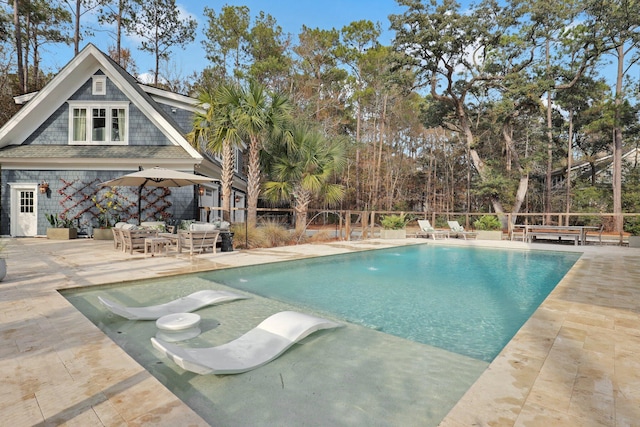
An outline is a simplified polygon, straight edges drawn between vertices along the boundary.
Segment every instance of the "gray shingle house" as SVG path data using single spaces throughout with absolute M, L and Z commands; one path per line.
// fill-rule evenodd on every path
M 220 164 L 214 155 L 193 148 L 184 137 L 190 129 L 198 101 L 189 97 L 140 84 L 99 49 L 89 44 L 75 57 L 39 92 L 18 96 L 15 102 L 25 105 L 0 130 L 0 235 L 29 236 L 44 235 L 49 225 L 45 213 L 73 220 L 81 234 L 91 235 L 94 228 L 99 226 L 101 217 L 95 202 L 104 204 L 107 200 L 117 200 L 118 207 L 113 213 L 121 220 L 137 221 L 137 188 L 119 187 L 112 189 L 99 187 L 100 183 L 131 172 L 156 166 L 205 175 L 216 179 L 220 178 Z M 176 220 L 185 219 L 211 220 L 219 216 L 220 190 L 218 182 L 200 187 L 162 188 L 145 188 L 141 194 L 142 221 L 162 219 Z M 237 172 L 233 185 L 232 206 L 244 207 L 247 181 Z M 243 221 L 243 211 L 235 211 L 234 221 Z

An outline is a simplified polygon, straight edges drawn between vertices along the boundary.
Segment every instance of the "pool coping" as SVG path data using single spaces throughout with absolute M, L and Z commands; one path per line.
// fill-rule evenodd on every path
M 640 299 L 638 294 L 640 250 L 625 247 L 591 246 L 580 247 L 500 241 L 428 241 L 421 239 L 386 241 L 376 239 L 354 242 L 339 242 L 195 256 L 159 257 L 132 256 L 115 251 L 109 242 L 87 241 L 58 242 L 28 238 L 10 240 L 7 277 L 0 285 L 0 319 L 1 323 L 0 370 L 3 376 L 3 390 L 0 396 L 0 415 L 14 425 L 30 425 L 71 421 L 85 425 L 144 425 L 207 424 L 70 305 L 56 290 L 266 262 L 272 262 L 418 243 L 577 251 L 582 252 L 581 258 L 528 321 L 439 425 L 445 426 L 480 425 L 629 425 L 639 418 L 640 363 L 634 361 L 633 353 L 640 350 Z

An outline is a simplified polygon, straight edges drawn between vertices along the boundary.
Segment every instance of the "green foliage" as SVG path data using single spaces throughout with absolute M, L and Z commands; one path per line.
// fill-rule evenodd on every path
M 501 223 L 497 217 L 493 215 L 484 215 L 473 223 L 475 229 L 480 230 L 501 230 L 502 228 Z
M 45 213 L 45 216 L 50 224 L 52 228 L 75 228 L 73 223 L 73 219 L 66 218 L 66 216 L 62 214 L 55 214 Z
M 268 172 L 270 180 L 263 184 L 265 199 L 274 202 L 286 202 L 293 203 L 296 211 L 296 228 L 304 228 L 304 222 L 299 223 L 298 219 L 305 220 L 309 204 L 315 201 L 320 201 L 329 205 L 335 205 L 343 199 L 345 191 L 342 185 L 334 183 L 335 177 L 345 167 L 346 161 L 344 142 L 338 138 L 328 140 L 321 132 L 298 124 L 292 128 L 290 138 L 281 138 L 273 141 L 268 152 Z
M 633 217 L 627 219 L 624 224 L 624 230 L 634 236 L 636 236 L 640 235 L 640 217 Z
M 221 8 L 221 12 L 217 16 L 214 9 L 205 6 L 204 14 L 207 18 L 207 26 L 205 30 L 205 37 L 203 44 L 207 59 L 213 63 L 215 68 L 223 70 L 222 76 L 238 76 L 244 74 L 245 64 L 240 63 L 243 53 L 247 49 L 250 21 L 250 9 L 246 6 L 232 6 L 226 5 Z M 229 58 L 235 58 L 233 65 L 229 64 Z
M 183 220 L 180 222 L 179 229 L 182 230 L 189 230 L 192 223 L 194 223 L 194 220 Z
M 94 195 L 91 199 L 100 213 L 98 214 L 99 226 L 103 228 L 108 228 L 112 226 L 117 222 L 118 222 L 120 217 L 118 212 L 122 209 L 116 194 L 112 190 L 107 190 L 100 199 L 98 195 Z
M 155 58 L 154 85 L 158 85 L 160 60 L 168 60 L 171 56 L 171 49 L 175 46 L 183 47 L 195 40 L 197 21 L 189 17 L 182 19 L 180 12 L 174 0 L 144 2 L 132 25 L 128 27 L 131 32 L 139 37 L 140 43 L 139 49 L 153 54 Z
M 391 230 L 397 230 L 404 229 L 409 221 L 410 222 L 411 218 L 408 218 L 406 214 L 397 215 L 386 215 L 382 217 L 381 221 L 381 225 L 384 229 Z
M 606 187 L 598 186 L 592 186 L 585 183 L 584 185 L 574 190 L 572 196 L 572 210 L 576 212 L 608 212 L 611 208 L 611 189 Z

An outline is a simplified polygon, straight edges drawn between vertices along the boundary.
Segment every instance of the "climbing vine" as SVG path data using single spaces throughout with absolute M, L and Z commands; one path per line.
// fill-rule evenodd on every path
M 60 178 L 61 185 L 57 192 L 61 197 L 59 202 L 62 211 L 59 216 L 75 221 L 80 229 L 99 225 L 102 213 L 96 205 L 104 203 L 108 193 L 112 203 L 117 203 L 120 221 L 138 220 L 138 197 L 137 188 L 131 187 L 113 187 L 109 189 L 100 187 L 100 180 L 96 178 L 88 181 L 79 179 L 73 180 L 67 180 Z M 170 188 L 144 187 L 140 196 L 140 202 L 143 207 L 141 222 L 148 218 L 154 219 L 168 216 L 165 210 L 171 206 L 168 198 L 171 194 Z

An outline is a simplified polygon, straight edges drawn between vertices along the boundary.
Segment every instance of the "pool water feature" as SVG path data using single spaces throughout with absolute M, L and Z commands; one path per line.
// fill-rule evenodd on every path
M 413 246 L 294 261 L 215 271 L 202 276 L 212 281 L 257 294 L 336 315 L 351 322 L 401 337 L 485 361 L 492 361 L 580 256 L 574 252 L 521 251 L 420 245 Z
M 465 314 L 466 321 L 483 325 L 482 330 L 504 329 L 509 320 L 493 320 L 497 313 L 512 311 L 507 307 L 498 307 L 506 301 L 522 312 L 521 304 L 530 299 L 543 299 L 545 292 L 521 292 L 532 277 L 551 281 L 545 289 L 551 289 L 578 254 L 499 251 L 421 245 L 412 247 L 367 252 L 153 279 L 135 282 L 60 291 L 70 302 L 149 372 L 213 426 L 258 425 L 407 425 L 436 426 L 488 366 L 488 361 L 443 349 L 439 346 L 418 342 L 427 333 L 414 327 L 425 322 L 424 311 L 455 318 L 460 307 L 471 307 L 471 313 Z M 131 321 L 113 314 L 99 303 L 97 296 L 105 296 L 124 305 L 139 306 L 162 303 L 203 289 L 230 290 L 251 289 L 248 299 L 207 307 L 197 311 L 201 318 L 201 335 L 179 344 L 197 347 L 221 345 L 238 337 L 275 312 L 287 310 L 305 311 L 344 322 L 344 327 L 314 334 L 267 365 L 243 374 L 223 376 L 190 374 L 165 358 L 151 346 L 150 339 L 159 331 L 154 321 Z M 454 301 L 450 308 L 438 286 L 455 289 L 461 287 L 474 296 L 471 302 Z M 405 303 L 408 294 L 406 280 L 413 280 L 417 288 L 425 290 L 424 296 L 413 296 Z M 515 270 L 506 275 L 499 270 L 523 264 L 533 268 L 530 272 Z M 512 287 L 506 300 L 493 296 L 492 287 L 503 289 Z M 473 292 L 467 283 L 481 278 L 485 284 Z M 478 306 L 487 304 L 492 307 L 490 314 L 477 315 Z M 510 277 L 510 286 L 496 281 L 499 276 Z M 412 325 L 405 340 L 403 334 L 401 324 Z M 479 271 L 468 271 L 475 262 L 482 266 Z M 273 274 L 273 286 L 261 281 Z M 291 286 L 286 292 L 279 282 L 289 282 Z M 462 332 L 448 332 L 462 341 Z M 543 272 L 541 266 L 546 265 L 556 272 Z M 437 330 L 436 325 L 428 325 L 427 331 Z M 431 301 L 431 307 L 424 308 L 425 300 Z M 402 303 L 401 311 L 393 308 Z

